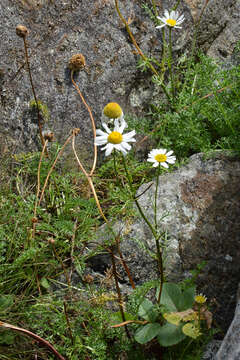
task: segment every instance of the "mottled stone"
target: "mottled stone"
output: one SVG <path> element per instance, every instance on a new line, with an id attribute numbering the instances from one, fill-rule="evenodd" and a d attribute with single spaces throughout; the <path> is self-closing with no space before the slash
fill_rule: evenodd
<path id="1" fill-rule="evenodd" d="M 81 134 L 76 141 L 83 159 L 92 158 L 92 134 L 88 112 L 82 103 L 70 80 L 69 60 L 74 54 L 82 53 L 86 61 L 86 68 L 75 75 L 75 79 L 92 111 L 98 125 L 99 123 L 103 106 L 110 101 L 120 102 L 125 112 L 142 115 L 151 102 L 158 102 L 162 95 L 160 89 L 151 82 L 151 72 L 143 73 L 136 67 L 139 57 L 126 31 L 117 14 L 113 0 L 103 0 L 87 1 L 79 0 L 63 1 L 41 0 L 22 0 L 16 1 L 2 0 L 0 8 L 0 29 L 1 33 L 0 54 L 1 58 L 0 75 L 0 106 L 2 127 L 15 139 L 18 147 L 27 150 L 35 149 L 39 143 L 36 113 L 30 109 L 29 104 L 33 97 L 31 87 L 24 60 L 23 40 L 16 35 L 16 26 L 22 24 L 28 28 L 27 42 L 29 47 L 30 63 L 37 96 L 48 108 L 51 117 L 44 122 L 44 129 L 53 130 L 58 140 L 62 143 L 73 127 L 81 128 Z M 157 30 L 142 7 L 142 2 L 121 0 L 119 5 L 125 19 L 129 20 L 130 26 L 138 44 L 146 55 L 161 58 L 162 42 L 161 31 Z M 207 50 L 235 15 L 234 0 L 225 1 L 221 0 L 217 2 L 210 1 L 200 24 L 198 40 L 200 46 Z M 179 56 L 190 46 L 193 30 L 193 19 L 196 9 L 201 10 L 202 3 L 187 0 L 179 4 L 179 10 L 185 17 L 183 28 L 173 32 L 173 48 L 175 56 Z M 162 2 L 156 2 L 159 14 L 172 6 L 172 1 L 166 0 Z"/>
<path id="2" fill-rule="evenodd" d="M 177 170 L 160 177 L 157 202 L 158 213 L 157 218 L 162 229 L 166 231 L 165 271 L 170 280 L 178 280 L 189 274 L 189 270 L 194 268 L 203 261 L 207 262 L 198 280 L 199 290 L 206 294 L 212 306 L 216 322 L 226 330 L 232 319 L 234 308 L 237 285 L 239 281 L 240 265 L 239 261 L 240 253 L 240 245 L 239 241 L 240 227 L 239 221 L 240 211 L 240 161 L 238 157 L 227 155 L 221 152 L 216 152 L 210 157 L 205 159 L 203 154 L 192 155 L 187 165 L 181 167 Z M 126 225 L 122 224 L 117 226 L 122 230 L 124 240 L 121 245 L 122 251 L 127 260 L 135 281 L 140 284 L 156 276 L 156 264 L 146 251 L 138 250 L 138 244 L 150 251 L 156 249 L 154 240 L 149 229 L 143 220 L 138 219 L 131 224 Z M 154 217 L 153 206 L 155 186 L 153 184 L 148 190 L 149 184 L 145 184 L 140 187 L 138 194 L 144 194 L 138 199 L 148 219 L 153 222 Z M 127 281 L 127 277 L 121 272 L 122 277 Z"/>
<path id="3" fill-rule="evenodd" d="M 234 318 L 221 345 L 221 346 L 216 355 L 215 360 L 239 360 L 240 358 L 240 343 L 239 339 L 240 331 L 240 284 L 239 286 L 237 298 L 237 304 L 236 306 Z"/>

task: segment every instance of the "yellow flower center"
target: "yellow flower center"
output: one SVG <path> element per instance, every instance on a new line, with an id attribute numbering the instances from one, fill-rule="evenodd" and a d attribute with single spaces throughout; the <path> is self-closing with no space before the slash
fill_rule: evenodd
<path id="1" fill-rule="evenodd" d="M 122 115 L 122 110 L 119 104 L 112 102 L 110 103 L 108 103 L 104 108 L 103 112 L 105 116 L 111 119 L 113 119 L 120 118 Z"/>
<path id="2" fill-rule="evenodd" d="M 122 142 L 123 138 L 122 134 L 116 131 L 111 132 L 108 136 L 108 142 L 114 144 L 120 144 Z"/>
<path id="3" fill-rule="evenodd" d="M 167 19 L 166 21 L 169 26 L 174 27 L 176 24 L 176 20 L 172 19 Z"/>
<path id="4" fill-rule="evenodd" d="M 164 154 L 158 154 L 155 156 L 155 160 L 159 162 L 160 163 L 161 162 L 165 162 L 167 160 L 167 156 Z"/>
<path id="5" fill-rule="evenodd" d="M 204 304 L 206 302 L 207 298 L 203 295 L 196 295 L 194 298 L 195 302 L 197 302 L 199 304 Z"/>

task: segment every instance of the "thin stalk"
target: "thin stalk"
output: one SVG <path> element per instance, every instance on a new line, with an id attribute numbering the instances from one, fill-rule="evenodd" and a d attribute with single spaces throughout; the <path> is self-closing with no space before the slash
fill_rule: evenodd
<path id="1" fill-rule="evenodd" d="M 81 170 L 84 174 L 85 175 L 91 189 L 97 206 L 100 214 L 110 230 L 114 236 L 115 239 L 116 237 L 116 235 L 110 223 L 104 214 L 98 198 L 94 185 L 92 181 L 92 177 L 87 172 L 84 167 L 80 161 L 76 152 L 75 145 L 75 136 L 77 134 L 73 134 L 75 135 L 72 137 L 72 146 L 73 152 L 80 168 Z"/>
<path id="2" fill-rule="evenodd" d="M 205 9 L 206 9 L 207 5 L 209 1 L 210 0 L 206 0 L 204 5 L 202 9 L 199 17 L 195 26 L 195 30 L 194 31 L 192 44 L 191 53 L 189 59 L 186 73 L 186 77 L 185 81 L 183 85 L 183 90 L 184 90 L 187 84 L 187 83 L 189 76 L 190 68 L 192 64 L 194 58 L 197 41 L 197 37 L 200 23 L 201 19 Z"/>
<path id="3" fill-rule="evenodd" d="M 178 0 L 177 2 L 172 9 L 172 10 L 176 11 L 179 5 L 181 0 Z"/>
<path id="4" fill-rule="evenodd" d="M 127 168 L 126 163 L 124 156 L 123 154 L 122 156 L 124 167 L 126 174 L 128 182 L 130 188 L 131 194 L 140 213 L 142 217 L 146 223 L 149 227 L 155 239 L 156 238 L 158 237 L 157 233 L 152 225 L 145 215 L 138 201 L 135 197 L 134 194 L 135 192 L 133 188 L 131 178 Z"/>
<path id="5" fill-rule="evenodd" d="M 25 37 L 23 37 L 25 53 L 25 55 L 28 71 L 30 81 L 34 98 L 36 105 L 37 108 L 38 124 L 39 131 L 41 143 L 42 143 L 42 146 L 44 146 L 44 140 L 43 136 L 42 131 L 41 117 L 40 110 L 36 94 L 31 73 L 29 58 L 28 53 L 27 46 L 27 42 Z M 46 155 L 48 155 L 47 149 L 45 149 Z"/>
<path id="6" fill-rule="evenodd" d="M 67 139 L 61 149 L 58 153 L 53 164 L 50 169 L 46 178 L 44 184 L 40 197 L 38 204 L 38 206 L 39 206 L 42 200 L 47 184 L 50 176 L 58 160 L 62 154 L 66 146 L 72 138 L 73 136 L 73 134 L 71 134 Z"/>
<path id="7" fill-rule="evenodd" d="M 162 252 L 159 241 L 159 238 L 154 239 L 156 240 L 157 256 L 158 266 L 160 274 L 160 285 L 158 297 L 157 302 L 160 303 L 162 291 L 164 280 L 163 262 L 162 257 Z"/>
<path id="8" fill-rule="evenodd" d="M 46 146 L 47 146 L 48 141 L 46 138 L 46 141 L 44 143 L 40 157 L 39 164 L 38 163 L 37 181 L 37 186 L 36 197 L 34 209 L 34 214 L 33 216 L 35 220 L 37 217 L 37 209 L 38 201 L 40 190 L 40 177 L 41 167 L 42 161 Z M 36 221 L 33 221 L 32 238 L 33 240 L 35 236 L 36 226 Z"/>
<path id="9" fill-rule="evenodd" d="M 122 253 L 120 249 L 119 236 L 117 236 L 115 240 L 116 240 L 117 250 L 121 260 L 121 262 L 127 274 L 131 285 L 134 290 L 136 287 L 131 275 L 130 271 L 123 257 Z"/>
<path id="10" fill-rule="evenodd" d="M 171 85 L 172 100 L 174 101 L 175 99 L 175 90 L 174 81 L 172 65 L 173 61 L 172 54 L 172 28 L 169 28 L 169 56 L 168 63 L 170 75 Z"/>
<path id="11" fill-rule="evenodd" d="M 64 312 L 65 316 L 68 329 L 70 338 L 71 339 L 71 343 L 72 345 L 74 344 L 74 340 L 71 327 L 67 311 L 67 308 L 66 301 L 63 302 L 64 306 Z"/>
<path id="12" fill-rule="evenodd" d="M 149 67 L 154 75 L 161 79 L 161 77 L 158 72 L 152 64 L 148 62 L 148 60 L 146 56 L 145 56 L 140 48 L 137 43 L 133 35 L 127 22 L 124 18 L 120 11 L 118 3 L 118 0 L 115 0 L 115 6 L 118 14 L 121 20 L 124 24 L 129 35 L 131 39 L 133 44 L 137 50 L 138 53 L 146 63 L 147 61 L 149 65 Z M 165 86 L 162 82 L 161 85 L 161 87 L 169 102 L 171 103 L 171 99 Z"/>
<path id="13" fill-rule="evenodd" d="M 163 26 L 162 30 L 163 44 L 162 53 L 161 70 L 162 81 L 164 81 L 164 77 L 166 69 L 165 65 L 166 63 L 166 55 L 167 45 L 166 38 L 165 29 Z"/>
<path id="14" fill-rule="evenodd" d="M 94 140 L 94 158 L 92 168 L 89 174 L 89 176 L 92 176 L 94 172 L 96 167 L 97 157 L 97 147 L 95 143 L 96 132 L 96 128 L 94 119 L 92 113 L 92 112 L 89 106 L 86 102 L 78 86 L 75 82 L 73 78 L 73 74 L 74 72 L 75 71 L 71 70 L 71 80 L 77 91 L 83 103 L 87 109 L 91 120 L 93 134 Z"/>
<path id="15" fill-rule="evenodd" d="M 9 330 L 13 330 L 19 332 L 23 334 L 31 337 L 41 344 L 49 349 L 57 358 L 61 360 L 65 360 L 65 358 L 59 354 L 57 350 L 47 341 L 36 334 L 23 328 L 18 327 L 7 323 L 3 322 L 0 321 L 0 327 L 2 327 Z"/>
<path id="16" fill-rule="evenodd" d="M 119 251 L 120 258 L 123 266 L 128 276 L 130 282 L 133 288 L 135 286 L 132 279 L 130 272 L 124 260 L 119 247 L 118 241 L 118 237 L 113 229 L 113 228 L 103 212 L 102 208 L 99 201 L 94 185 L 92 179 L 92 175 L 88 174 L 84 167 L 80 161 L 76 152 L 75 145 L 75 138 L 76 134 L 75 134 L 72 139 L 72 148 L 76 159 L 78 163 L 80 168 L 86 177 L 93 194 L 94 198 L 100 214 L 108 227 L 114 238 L 118 247 Z"/>
<path id="17" fill-rule="evenodd" d="M 156 184 L 154 200 L 154 221 L 156 232 L 157 230 L 158 225 L 157 222 L 157 201 L 158 189 L 159 183 L 160 167 L 160 163 L 159 163 L 157 171 Z"/>
<path id="18" fill-rule="evenodd" d="M 120 185 L 120 183 L 118 175 L 116 160 L 116 151 L 117 150 L 113 149 L 113 157 L 114 169 L 116 180 L 116 184 L 119 185 Z"/>
<path id="19" fill-rule="evenodd" d="M 152 4 L 155 15 L 156 17 L 158 14 L 156 4 L 154 0 L 152 0 Z"/>
<path id="20" fill-rule="evenodd" d="M 50 242 L 52 246 L 53 252 L 55 256 L 60 263 L 66 279 L 68 285 L 69 291 L 71 288 L 71 282 L 68 274 L 63 262 L 61 258 L 58 254 L 55 247 L 54 242 Z"/>
<path id="21" fill-rule="evenodd" d="M 146 223 L 150 229 L 155 239 L 157 251 L 157 258 L 158 268 L 160 275 L 160 289 L 158 299 L 158 303 L 160 302 L 162 290 L 163 283 L 164 279 L 163 268 L 162 253 L 159 241 L 159 235 L 157 234 L 157 230 L 150 222 L 145 215 L 138 201 L 134 196 L 134 190 L 132 184 L 131 178 L 128 171 L 125 160 L 124 155 L 122 155 L 124 167 L 128 181 L 128 182 L 130 189 L 132 195 L 136 205 L 143 219 Z"/>
<path id="22" fill-rule="evenodd" d="M 123 302 L 121 292 L 119 285 L 116 268 L 116 266 L 114 254 L 112 249 L 110 249 L 111 258 L 112 262 L 113 273 L 115 284 L 116 289 L 117 291 L 119 308 L 121 315 L 123 323 L 124 322 L 126 321 L 125 315 L 124 313 Z M 127 327 L 127 325 L 124 326 L 126 334 L 129 339 L 131 339 L 131 337 L 129 331 Z"/>

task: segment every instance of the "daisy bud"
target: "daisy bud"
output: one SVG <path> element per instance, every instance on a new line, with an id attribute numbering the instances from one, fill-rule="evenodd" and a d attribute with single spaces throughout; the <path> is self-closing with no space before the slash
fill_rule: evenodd
<path id="1" fill-rule="evenodd" d="M 119 104 L 114 102 L 111 102 L 106 105 L 103 110 L 103 113 L 107 118 L 112 119 L 121 118 L 123 116 L 123 112 Z"/>

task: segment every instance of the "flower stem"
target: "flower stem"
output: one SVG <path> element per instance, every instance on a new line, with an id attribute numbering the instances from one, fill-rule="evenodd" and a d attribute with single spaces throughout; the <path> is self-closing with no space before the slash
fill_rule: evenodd
<path id="1" fill-rule="evenodd" d="M 158 189 L 159 183 L 160 167 L 160 163 L 159 163 L 157 172 L 156 183 L 155 191 L 154 202 L 154 221 L 156 232 L 157 230 L 157 226 L 158 228 L 157 221 L 157 201 Z"/>
<path id="2" fill-rule="evenodd" d="M 131 178 L 127 168 L 126 162 L 124 157 L 122 154 L 123 163 L 131 193 L 132 196 L 139 211 L 139 212 L 143 219 L 146 223 L 151 231 L 155 239 L 157 251 L 157 258 L 158 268 L 160 275 L 160 288 L 158 298 L 158 303 L 160 303 L 161 296 L 163 283 L 164 279 L 163 266 L 162 253 L 160 244 L 159 239 L 159 235 L 158 235 L 156 227 L 153 226 L 147 218 L 144 213 L 138 201 L 135 197 L 135 192 L 133 188 Z M 155 192 L 155 199 L 156 197 L 156 190 Z M 156 224 L 156 219 L 155 222 Z"/>
<path id="3" fill-rule="evenodd" d="M 169 28 L 169 56 L 168 63 L 170 75 L 171 87 L 172 97 L 173 103 L 175 99 L 175 92 L 174 81 L 172 65 L 172 33 L 172 28 Z"/>

